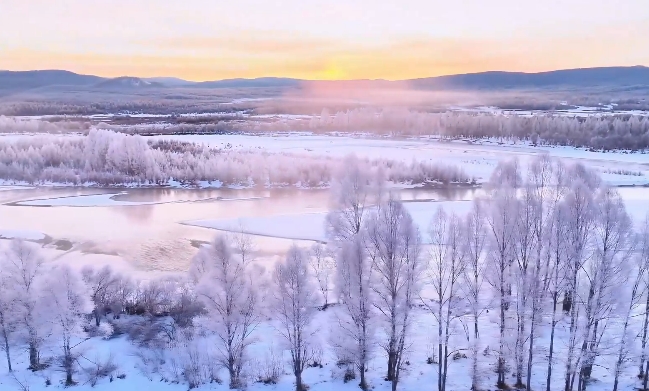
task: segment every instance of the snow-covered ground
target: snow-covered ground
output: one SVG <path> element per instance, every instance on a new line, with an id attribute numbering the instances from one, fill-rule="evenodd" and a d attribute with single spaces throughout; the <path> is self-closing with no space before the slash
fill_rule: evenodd
<path id="1" fill-rule="evenodd" d="M 45 239 L 46 235 L 40 232 L 31 230 L 26 230 L 4 229 L 0 229 L 0 239 L 19 239 L 31 241 L 39 241 Z"/>
<path id="2" fill-rule="evenodd" d="M 649 154 L 609 152 L 596 152 L 570 147 L 534 146 L 525 143 L 509 144 L 500 144 L 494 141 L 473 142 L 463 141 L 444 142 L 429 138 L 419 138 L 405 139 L 352 136 L 317 135 L 303 132 L 295 133 L 285 133 L 242 135 L 181 135 L 153 136 L 158 139 L 177 140 L 195 142 L 215 147 L 272 152 L 286 152 L 341 157 L 351 154 L 374 159 L 383 158 L 408 162 L 415 160 L 436 162 L 462 167 L 467 174 L 483 181 L 489 177 L 500 160 L 518 158 L 523 165 L 536 155 L 547 153 L 551 156 L 563 159 L 567 162 L 580 162 L 600 173 L 605 181 L 611 185 L 642 185 L 649 184 Z"/>

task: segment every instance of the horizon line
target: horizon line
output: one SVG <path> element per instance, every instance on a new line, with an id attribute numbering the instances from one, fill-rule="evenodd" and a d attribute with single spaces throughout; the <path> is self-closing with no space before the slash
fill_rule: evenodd
<path id="1" fill-rule="evenodd" d="M 398 82 L 454 76 L 471 75 L 490 73 L 506 73 L 527 74 L 531 75 L 555 72 L 563 71 L 618 68 L 649 68 L 649 65 L 638 64 L 627 66 L 599 66 L 589 67 L 563 68 L 534 72 L 502 70 L 489 70 L 474 72 L 449 74 L 401 79 L 392 79 L 378 78 L 374 79 L 366 78 L 342 79 L 305 79 L 286 76 L 261 76 L 249 78 L 243 77 L 239 77 L 220 79 L 211 79 L 198 81 L 185 79 L 175 76 L 141 76 L 125 75 L 113 77 L 102 76 L 97 74 L 81 73 L 76 72 L 65 69 L 58 69 L 54 68 L 46 69 L 34 69 L 16 70 L 0 69 L 0 72 L 12 72 L 16 73 L 25 72 L 35 72 L 58 71 L 67 72 L 82 76 L 91 76 L 98 77 L 110 80 L 111 79 L 125 78 L 129 77 L 143 79 L 162 79 L 166 78 L 193 83 L 218 82 L 222 81 L 245 80 L 272 79 L 282 79 L 311 82 L 362 81 L 375 81 Z"/>

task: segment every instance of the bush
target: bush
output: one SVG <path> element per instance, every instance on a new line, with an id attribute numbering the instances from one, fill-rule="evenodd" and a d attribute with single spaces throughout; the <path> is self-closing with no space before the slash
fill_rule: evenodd
<path id="1" fill-rule="evenodd" d="M 356 377 L 355 371 L 353 369 L 349 368 L 347 368 L 344 374 L 343 380 L 345 384 L 346 383 L 355 379 Z"/>

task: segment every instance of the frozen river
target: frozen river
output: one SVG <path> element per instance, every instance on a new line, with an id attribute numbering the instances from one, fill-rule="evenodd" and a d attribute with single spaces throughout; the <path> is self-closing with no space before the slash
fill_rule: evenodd
<path id="1" fill-rule="evenodd" d="M 259 256 L 271 256 L 282 253 L 294 240 L 319 240 L 323 234 L 322 220 L 317 216 L 323 216 L 328 208 L 328 192 L 324 190 L 268 189 L 233 190 L 227 189 L 210 190 L 186 189 L 131 189 L 123 191 L 110 189 L 36 188 L 5 188 L 0 194 L 0 237 L 23 236 L 41 242 L 54 253 L 101 257 L 119 256 L 137 269 L 167 271 L 184 270 L 200 244 L 212 239 L 216 233 L 215 229 L 191 225 L 209 221 L 216 228 L 239 230 L 256 234 L 255 242 Z M 408 202 L 415 219 L 426 221 L 434 210 L 428 208 L 432 201 L 453 207 L 467 208 L 477 189 L 412 189 L 400 190 L 402 199 Z"/>

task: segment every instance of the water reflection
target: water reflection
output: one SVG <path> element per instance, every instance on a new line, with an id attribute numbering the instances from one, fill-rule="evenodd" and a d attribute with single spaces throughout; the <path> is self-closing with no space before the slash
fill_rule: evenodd
<path id="1" fill-rule="evenodd" d="M 305 213 L 326 211 L 329 204 L 328 190 L 274 189 L 132 189 L 122 190 L 108 189 L 37 188 L 29 190 L 10 190 L 0 193 L 0 228 L 41 231 L 56 240 L 65 240 L 75 244 L 92 243 L 92 253 L 119 254 L 143 270 L 185 270 L 195 252 L 197 243 L 210 241 L 215 234 L 215 230 L 178 224 L 183 221 L 205 219 L 235 219 L 247 217 Z M 12 205 L 11 203 L 23 200 L 111 193 L 117 194 L 126 190 L 113 198 L 118 201 L 157 203 L 144 205 L 114 206 L 90 206 L 84 207 L 64 206 L 42 207 Z M 479 190 L 468 188 L 448 189 L 410 189 L 399 191 L 403 201 L 441 200 L 461 200 L 472 199 Z M 285 239 L 254 237 L 258 248 L 266 255 L 285 251 L 293 241 Z"/>

